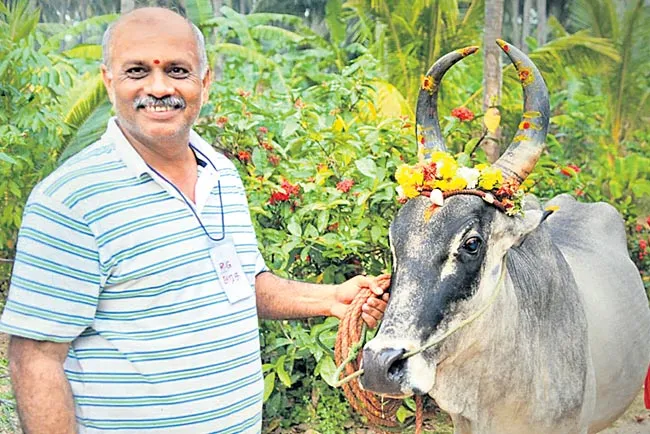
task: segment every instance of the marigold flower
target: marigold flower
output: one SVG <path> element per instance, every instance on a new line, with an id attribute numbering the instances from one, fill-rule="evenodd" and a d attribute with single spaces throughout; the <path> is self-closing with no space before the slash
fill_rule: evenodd
<path id="1" fill-rule="evenodd" d="M 279 156 L 273 154 L 268 156 L 268 160 L 273 166 L 277 166 L 280 163 L 281 159 Z"/>
<path id="2" fill-rule="evenodd" d="M 402 188 L 404 195 L 408 198 L 413 198 L 419 195 L 417 187 L 422 185 L 424 178 L 422 171 L 407 165 L 401 165 L 396 171 L 395 178 Z"/>
<path id="3" fill-rule="evenodd" d="M 336 189 L 344 193 L 348 193 L 354 184 L 354 180 L 350 179 L 344 179 L 336 184 Z"/>
<path id="4" fill-rule="evenodd" d="M 467 187 L 467 183 L 465 179 L 461 177 L 452 177 L 454 178 L 444 180 L 440 180 L 436 182 L 435 187 L 443 191 L 448 191 L 461 190 Z"/>
<path id="5" fill-rule="evenodd" d="M 440 151 L 435 151 L 431 156 L 431 161 L 435 162 L 439 178 L 445 179 L 449 179 L 454 177 L 458 168 L 458 165 L 455 159 L 448 153 Z"/>
<path id="6" fill-rule="evenodd" d="M 479 183 L 479 188 L 489 191 L 501 184 L 503 180 L 502 172 L 498 169 L 490 167 L 485 167 L 481 172 Z"/>
<path id="7" fill-rule="evenodd" d="M 451 113 L 452 116 L 455 117 L 461 121 L 470 121 L 474 119 L 474 114 L 472 111 L 465 107 L 457 107 L 452 110 Z"/>
<path id="8" fill-rule="evenodd" d="M 261 142 L 262 147 L 267 150 L 270 151 L 271 151 L 274 149 L 273 145 L 269 142 L 265 140 Z"/>

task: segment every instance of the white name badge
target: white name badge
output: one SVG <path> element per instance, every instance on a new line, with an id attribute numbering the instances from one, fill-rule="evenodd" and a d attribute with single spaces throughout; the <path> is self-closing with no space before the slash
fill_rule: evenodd
<path id="1" fill-rule="evenodd" d="M 215 269 L 218 275 L 220 284 L 231 304 L 254 295 L 253 290 L 244 273 L 235 248 L 231 240 L 225 239 L 217 244 L 217 246 L 210 249 L 210 255 Z"/>

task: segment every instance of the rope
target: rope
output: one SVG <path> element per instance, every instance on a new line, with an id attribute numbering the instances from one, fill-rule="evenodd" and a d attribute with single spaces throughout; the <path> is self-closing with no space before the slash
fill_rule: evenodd
<path id="1" fill-rule="evenodd" d="M 364 372 L 359 368 L 362 356 L 360 351 L 365 343 L 366 327 L 361 318 L 361 308 L 368 298 L 377 296 L 368 289 L 359 292 L 348 309 L 345 316 L 339 325 L 335 347 L 335 358 L 336 364 L 339 368 L 335 378 L 340 379 L 341 375 L 346 376 L 337 383 L 342 387 L 343 392 L 353 409 L 359 414 L 365 416 L 370 423 L 375 426 L 375 430 L 381 433 L 403 432 L 403 428 L 397 419 L 396 414 L 402 404 L 402 400 L 385 398 L 361 389 L 358 381 L 349 381 Z M 416 413 L 415 417 L 416 427 L 416 434 L 421 434 L 424 416 L 422 397 L 416 396 Z M 390 275 L 384 278 L 378 278 L 378 284 L 385 289 L 390 285 Z"/>

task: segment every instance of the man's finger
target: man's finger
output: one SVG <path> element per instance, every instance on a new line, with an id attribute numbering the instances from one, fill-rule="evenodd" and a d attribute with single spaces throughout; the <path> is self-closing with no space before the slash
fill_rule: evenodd
<path id="1" fill-rule="evenodd" d="M 362 313 L 361 317 L 366 324 L 367 324 L 369 328 L 374 329 L 378 324 L 377 320 L 375 318 L 368 314 L 364 313 Z"/>

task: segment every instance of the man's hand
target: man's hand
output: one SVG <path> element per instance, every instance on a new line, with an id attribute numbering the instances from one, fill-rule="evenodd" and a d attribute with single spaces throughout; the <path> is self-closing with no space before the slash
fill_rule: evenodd
<path id="1" fill-rule="evenodd" d="M 390 287 L 390 275 L 385 274 L 377 277 L 357 276 L 337 286 L 335 296 L 335 302 L 331 309 L 331 314 L 341 319 L 356 296 L 358 292 L 364 289 L 370 289 L 375 296 L 369 297 L 362 307 L 362 318 L 367 325 L 371 328 L 375 328 L 383 316 L 389 298 L 389 294 L 384 292 Z"/>

